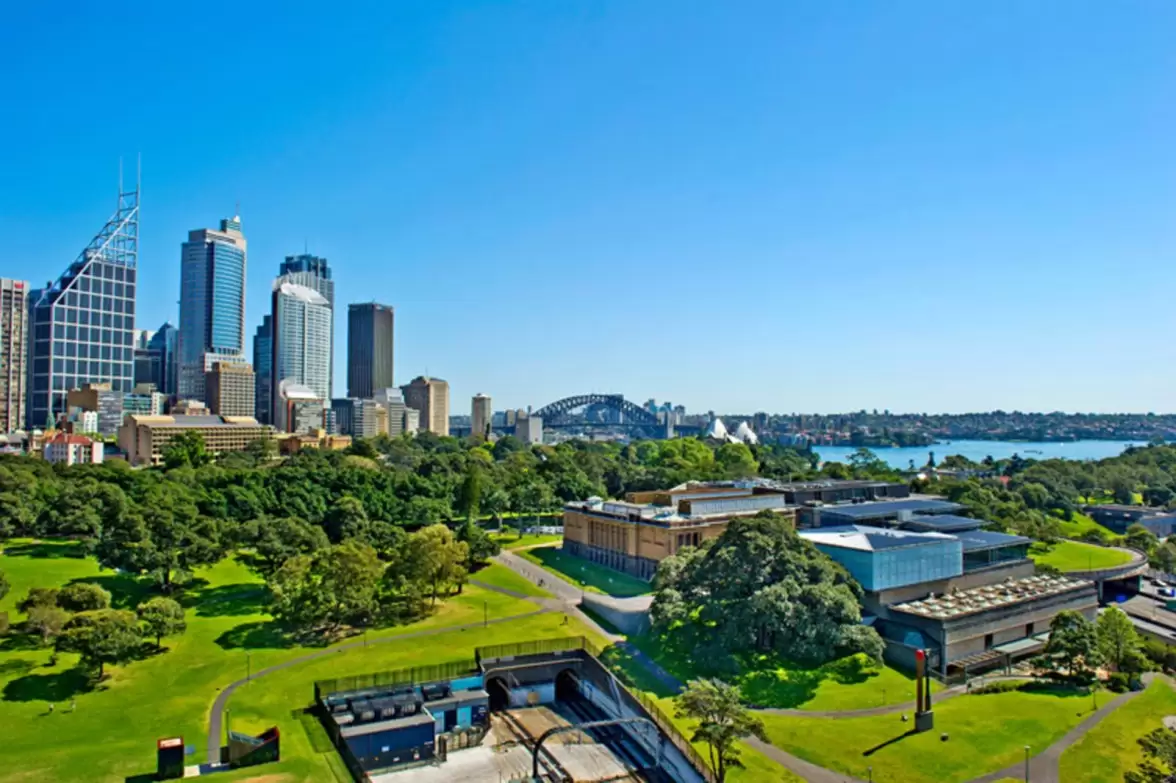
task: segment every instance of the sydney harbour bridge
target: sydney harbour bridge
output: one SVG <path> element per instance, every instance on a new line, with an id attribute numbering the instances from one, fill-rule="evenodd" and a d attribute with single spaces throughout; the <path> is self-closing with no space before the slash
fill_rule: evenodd
<path id="1" fill-rule="evenodd" d="M 670 434 L 665 423 L 659 420 L 656 414 L 626 399 L 621 394 L 603 394 L 593 393 L 570 396 L 551 403 L 532 411 L 530 416 L 542 418 L 544 428 L 585 431 L 624 430 L 634 437 L 663 438 Z"/>

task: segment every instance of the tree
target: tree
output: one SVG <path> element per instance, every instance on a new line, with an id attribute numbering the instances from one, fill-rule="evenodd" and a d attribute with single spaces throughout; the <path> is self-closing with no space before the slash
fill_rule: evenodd
<path id="1" fill-rule="evenodd" d="M 1124 775 L 1125 783 L 1172 783 L 1176 769 L 1176 732 L 1163 726 L 1152 731 L 1137 741 L 1143 751 L 1144 759 L 1135 770 L 1129 771 Z"/>
<path id="2" fill-rule="evenodd" d="M 741 443 L 724 443 L 715 451 L 715 460 L 722 468 L 725 475 L 734 478 L 743 478 L 753 476 L 758 473 L 758 464 L 748 445 Z"/>
<path id="3" fill-rule="evenodd" d="M 328 511 L 324 520 L 324 528 L 328 537 L 334 543 L 339 543 L 348 538 L 364 537 L 368 523 L 368 518 L 362 502 L 352 495 L 342 495 Z"/>
<path id="4" fill-rule="evenodd" d="M 456 540 L 451 530 L 444 525 L 435 524 L 413 533 L 409 538 L 404 566 L 411 577 L 430 586 L 434 605 L 442 587 L 458 582 L 465 577 L 465 566 L 469 557 L 468 546 L 463 542 Z"/>
<path id="5" fill-rule="evenodd" d="M 475 520 L 479 514 L 482 492 L 482 481 L 481 470 L 475 465 L 471 464 L 467 471 L 458 496 L 457 510 L 468 520 Z"/>
<path id="6" fill-rule="evenodd" d="M 1155 534 L 1143 525 L 1139 523 L 1134 523 L 1127 528 L 1124 538 L 1124 543 L 1129 547 L 1145 553 L 1150 553 L 1155 549 L 1158 544 L 1158 539 Z"/>
<path id="7" fill-rule="evenodd" d="M 169 470 L 182 467 L 190 467 L 197 468 L 208 463 L 212 459 L 206 450 L 203 436 L 195 430 L 188 430 L 171 437 L 161 452 L 165 467 Z"/>
<path id="8" fill-rule="evenodd" d="M 162 638 L 175 635 L 182 634 L 186 629 L 185 612 L 183 607 L 175 600 L 165 597 L 155 597 L 137 607 L 137 613 L 145 634 L 156 639 L 156 647 L 162 650 Z"/>
<path id="9" fill-rule="evenodd" d="M 59 591 L 57 597 L 57 603 L 61 608 L 71 612 L 91 611 L 110 608 L 111 602 L 111 593 L 98 585 L 84 582 L 78 582 L 66 586 Z"/>
<path id="10" fill-rule="evenodd" d="M 376 593 L 384 568 L 373 547 L 357 541 L 347 541 L 315 552 L 311 555 L 297 555 L 286 560 L 267 582 L 271 592 L 271 612 L 289 626 L 307 631 L 326 626 L 332 631 L 345 624 L 360 624 L 368 622 L 376 612 Z"/>
<path id="11" fill-rule="evenodd" d="M 1109 607 L 1100 614 L 1096 623 L 1096 634 L 1099 651 L 1104 661 L 1116 671 L 1123 671 L 1137 662 L 1140 654 L 1140 640 L 1131 620 L 1124 612 L 1115 607 Z"/>
<path id="12" fill-rule="evenodd" d="M 1150 560 L 1152 567 L 1166 574 L 1171 574 L 1176 572 L 1176 544 L 1166 541 L 1155 549 Z"/>
<path id="13" fill-rule="evenodd" d="M 764 727 L 761 720 L 743 707 L 740 702 L 738 688 L 719 680 L 693 680 L 676 699 L 677 717 L 699 721 L 690 740 L 695 743 L 705 742 L 708 748 L 710 765 L 719 783 L 723 783 L 730 768 L 743 766 L 736 745 L 738 741 L 750 736 L 766 739 Z"/>
<path id="14" fill-rule="evenodd" d="M 501 528 L 501 515 L 508 510 L 510 501 L 509 495 L 502 489 L 496 487 L 489 492 L 482 498 L 481 503 L 483 511 L 493 517 L 498 527 Z"/>
<path id="15" fill-rule="evenodd" d="M 34 587 L 30 588 L 24 599 L 18 603 L 17 608 L 26 614 L 31 612 L 33 608 L 40 607 L 54 607 L 58 605 L 57 601 L 60 588 L 50 588 Z"/>
<path id="16" fill-rule="evenodd" d="M 5 574 L 1 569 L 0 572 L 0 601 L 9 593 L 11 587 L 10 583 Z"/>
<path id="17" fill-rule="evenodd" d="M 1071 610 L 1063 610 L 1056 615 L 1050 625 L 1050 637 L 1044 649 L 1044 656 L 1053 662 L 1055 666 L 1060 665 L 1071 675 L 1083 675 L 1088 667 L 1096 666 L 1100 661 L 1098 638 L 1093 624 L 1079 613 Z"/>
<path id="18" fill-rule="evenodd" d="M 498 542 L 492 538 L 488 533 L 470 519 L 467 519 L 458 529 L 456 537 L 458 541 L 466 544 L 468 551 L 466 566 L 467 570 L 471 570 L 475 564 L 483 563 L 499 553 L 501 548 Z"/>
<path id="19" fill-rule="evenodd" d="M 104 526 L 95 550 L 101 565 L 137 573 L 151 573 L 165 590 L 170 590 L 175 576 L 189 573 L 194 567 L 215 564 L 224 554 L 218 523 L 200 514 L 189 489 L 175 481 L 164 481 L 149 490 L 135 510 L 119 516 Z"/>
<path id="20" fill-rule="evenodd" d="M 289 558 L 299 554 L 310 554 L 331 545 L 327 535 L 320 527 L 294 517 L 280 517 L 272 519 L 268 518 L 257 521 L 253 540 L 254 551 L 262 563 L 260 570 L 265 574 L 272 574 Z"/>
<path id="21" fill-rule="evenodd" d="M 61 651 L 78 653 L 84 666 L 95 670 L 99 680 L 104 674 L 105 666 L 124 663 L 132 659 L 142 647 L 142 636 L 138 620 L 134 613 L 124 610 L 104 609 L 96 611 L 79 613 L 69 620 L 57 641 L 57 649 Z"/>
<path id="22" fill-rule="evenodd" d="M 844 570 L 795 533 L 788 521 L 771 513 L 733 520 L 721 536 L 662 561 L 656 574 L 651 618 L 656 632 L 673 637 L 694 637 L 703 648 L 696 657 L 717 668 L 731 668 L 739 657 L 771 653 L 802 663 L 821 664 L 831 659 L 845 644 L 874 655 L 880 648 L 872 629 L 847 630 L 860 625 L 859 588 Z"/>
<path id="23" fill-rule="evenodd" d="M 70 618 L 69 613 L 57 606 L 51 605 L 36 605 L 27 610 L 27 619 L 25 625 L 27 631 L 40 636 L 42 645 L 46 645 L 61 633 Z"/>

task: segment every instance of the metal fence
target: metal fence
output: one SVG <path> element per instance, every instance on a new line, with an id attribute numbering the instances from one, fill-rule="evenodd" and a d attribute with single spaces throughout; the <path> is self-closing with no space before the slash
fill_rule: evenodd
<path id="1" fill-rule="evenodd" d="M 483 659 L 494 659 L 568 651 L 588 649 L 588 639 L 582 637 L 563 637 L 487 646 L 476 648 L 475 657 L 479 666 Z"/>
<path id="2" fill-rule="evenodd" d="M 400 685 L 412 685 L 447 679 L 451 679 L 475 673 L 478 669 L 478 661 L 467 659 L 422 666 L 364 674 L 314 682 L 315 698 L 320 701 L 326 696 L 334 693 Z"/>

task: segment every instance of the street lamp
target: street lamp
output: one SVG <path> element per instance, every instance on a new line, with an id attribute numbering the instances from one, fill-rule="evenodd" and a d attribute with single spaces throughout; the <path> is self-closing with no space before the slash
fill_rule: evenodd
<path id="1" fill-rule="evenodd" d="M 868 783 L 872 783 L 872 766 L 868 766 L 867 768 L 868 776 Z"/>
<path id="2" fill-rule="evenodd" d="M 1024 775 L 1024 780 L 1028 783 L 1029 779 L 1029 770 L 1030 756 L 1029 758 L 1030 746 L 1025 744 L 1024 748 L 1025 752 Z"/>

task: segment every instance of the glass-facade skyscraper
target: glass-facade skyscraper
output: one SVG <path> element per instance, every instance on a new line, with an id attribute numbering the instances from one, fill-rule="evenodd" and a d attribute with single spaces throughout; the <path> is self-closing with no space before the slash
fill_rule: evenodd
<path id="1" fill-rule="evenodd" d="M 291 282 L 284 276 L 276 279 L 273 286 L 273 307 L 272 311 L 273 345 L 272 383 L 273 415 L 271 422 L 281 430 L 288 431 L 286 411 L 278 393 L 283 384 L 305 390 L 306 395 L 320 401 L 323 407 L 330 405 L 330 346 L 332 309 L 326 298 L 311 288 Z"/>
<path id="2" fill-rule="evenodd" d="M 176 364 L 177 339 L 178 329 L 173 325 L 166 321 L 160 328 L 153 333 L 141 344 L 136 346 L 134 379 L 136 384 L 149 383 L 155 386 L 156 391 L 169 397 L 174 397 L 177 393 Z"/>
<path id="3" fill-rule="evenodd" d="M 244 363 L 245 313 L 245 279 L 247 248 L 239 217 L 221 220 L 219 230 L 203 229 L 191 231 L 181 250 L 181 283 L 179 332 L 177 345 L 178 359 L 178 394 L 180 398 L 205 400 L 205 375 L 217 362 Z"/>
<path id="4" fill-rule="evenodd" d="M 139 206 L 138 185 L 133 192 L 120 192 L 116 212 L 57 281 L 29 293 L 29 327 L 30 333 L 27 426 L 41 428 L 55 424 L 58 415 L 67 413 L 66 392 L 90 383 L 110 383 L 114 392 L 127 393 L 133 389 L 135 303 Z"/>
<path id="5" fill-rule="evenodd" d="M 263 317 L 263 321 L 256 331 L 253 340 L 253 364 L 255 375 L 255 417 L 260 423 L 271 424 L 273 383 L 273 316 L 268 314 Z"/>
<path id="6" fill-rule="evenodd" d="M 279 277 L 289 282 L 307 287 L 317 292 L 326 299 L 331 310 L 329 376 L 328 401 L 333 395 L 333 365 L 335 286 L 327 259 L 308 254 L 287 256 L 280 266 Z M 274 381 L 274 387 L 276 390 L 278 381 Z"/>
<path id="7" fill-rule="evenodd" d="M 348 310 L 348 362 L 347 366 L 348 398 L 373 399 L 377 390 L 393 387 L 393 356 L 394 312 L 391 306 L 371 302 L 351 304 Z"/>

